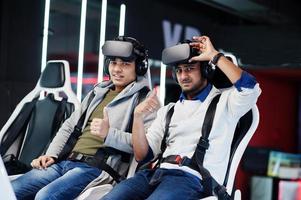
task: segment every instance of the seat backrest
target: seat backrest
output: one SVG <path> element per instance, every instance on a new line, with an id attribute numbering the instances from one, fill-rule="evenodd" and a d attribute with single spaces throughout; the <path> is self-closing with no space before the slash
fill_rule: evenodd
<path id="1" fill-rule="evenodd" d="M 33 159 L 37 157 L 43 153 L 58 129 L 59 125 L 71 114 L 74 109 L 79 108 L 80 104 L 71 88 L 69 65 L 67 61 L 59 60 L 48 61 L 46 67 L 42 73 L 36 86 L 29 94 L 25 96 L 15 109 L 13 113 L 0 132 L 0 137 L 1 145 L 9 137 L 11 136 L 12 130 L 16 120 L 18 120 L 23 113 L 25 107 L 36 99 L 39 98 L 35 103 L 23 128 L 22 132 L 5 153 L 5 155 L 10 154 L 14 154 L 22 162 L 28 165 L 31 161 Z"/>
<path id="2" fill-rule="evenodd" d="M 226 174 L 223 185 L 227 188 L 228 195 L 232 193 L 235 177 L 238 165 L 247 146 L 250 140 L 255 132 L 259 122 L 259 114 L 257 106 L 255 106 L 243 116 L 240 119 L 236 127 L 233 140 L 231 146 L 231 150 L 230 157 Z"/>

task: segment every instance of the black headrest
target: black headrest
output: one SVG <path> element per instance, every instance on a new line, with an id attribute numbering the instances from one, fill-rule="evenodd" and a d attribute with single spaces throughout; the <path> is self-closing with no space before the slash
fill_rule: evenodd
<path id="1" fill-rule="evenodd" d="M 58 63 L 52 62 L 54 63 L 48 63 L 45 68 L 41 75 L 40 85 L 41 87 L 52 88 L 62 87 L 64 84 L 65 80 L 64 67 L 63 63 L 59 62 Z"/>
<path id="2" fill-rule="evenodd" d="M 233 86 L 233 85 L 229 79 L 220 69 L 221 68 L 216 67 L 215 72 L 214 70 L 214 74 L 210 81 L 215 87 L 219 89 L 226 88 Z"/>

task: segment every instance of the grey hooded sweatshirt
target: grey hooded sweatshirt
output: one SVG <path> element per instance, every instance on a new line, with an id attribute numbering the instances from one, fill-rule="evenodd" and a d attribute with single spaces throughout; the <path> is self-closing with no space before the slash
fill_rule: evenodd
<path id="1" fill-rule="evenodd" d="M 125 88 L 106 106 L 108 115 L 110 128 L 104 143 L 104 146 L 112 147 L 119 150 L 129 153 L 133 153 L 132 144 L 132 137 L 131 133 L 125 131 L 127 127 L 133 111 L 137 103 L 138 99 L 137 99 L 139 92 L 143 87 L 148 86 L 147 78 L 142 77 L 138 77 L 137 80 L 131 83 Z M 114 84 L 110 81 L 97 84 L 91 92 L 87 94 L 87 95 L 82 102 L 80 108 L 74 111 L 70 117 L 63 124 L 52 141 L 45 155 L 51 156 L 57 158 L 65 145 L 74 128 L 84 111 L 88 107 L 82 130 L 84 129 L 91 114 L 95 108 L 102 100 L 107 92 Z M 111 155 L 107 161 L 107 163 L 120 172 L 121 160 L 120 155 Z M 153 113 L 144 119 L 145 125 L 145 130 L 149 127 L 156 116 L 156 113 Z M 89 106 L 88 104 L 88 100 L 92 91 L 95 95 Z M 103 175 L 99 175 L 101 176 L 94 181 L 99 182 Z M 92 185 L 97 185 L 97 183 L 93 183 Z"/>

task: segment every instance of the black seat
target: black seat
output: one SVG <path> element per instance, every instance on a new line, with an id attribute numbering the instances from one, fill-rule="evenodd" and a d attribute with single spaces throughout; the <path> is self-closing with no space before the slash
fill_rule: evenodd
<path id="1" fill-rule="evenodd" d="M 56 60 L 58 61 L 49 61 L 41 75 L 36 87 L 26 96 L 22 100 L 17 106 L 12 114 L 0 132 L 0 139 L 1 143 L 0 148 L 1 155 L 4 161 L 11 160 L 11 158 L 17 158 L 17 160 L 29 167 L 32 160 L 42 154 L 47 148 L 50 142 L 65 119 L 69 117 L 75 108 L 79 108 L 79 103 L 71 88 L 69 65 L 67 61 Z M 9 175 L 14 174 L 13 170 L 7 169 L 9 174 Z"/>

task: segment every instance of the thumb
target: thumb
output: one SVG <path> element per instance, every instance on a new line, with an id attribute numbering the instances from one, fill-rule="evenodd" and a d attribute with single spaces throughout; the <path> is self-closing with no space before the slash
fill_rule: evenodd
<path id="1" fill-rule="evenodd" d="M 190 58 L 188 62 L 191 63 L 189 62 L 199 61 L 198 58 L 198 56 L 195 56 L 191 58 L 191 60 Z"/>
<path id="2" fill-rule="evenodd" d="M 104 120 L 108 120 L 108 116 L 107 109 L 108 108 L 104 107 L 103 112 L 103 118 Z"/>
<path id="3" fill-rule="evenodd" d="M 157 92 L 154 88 L 149 96 L 149 98 L 153 98 L 157 96 Z"/>

